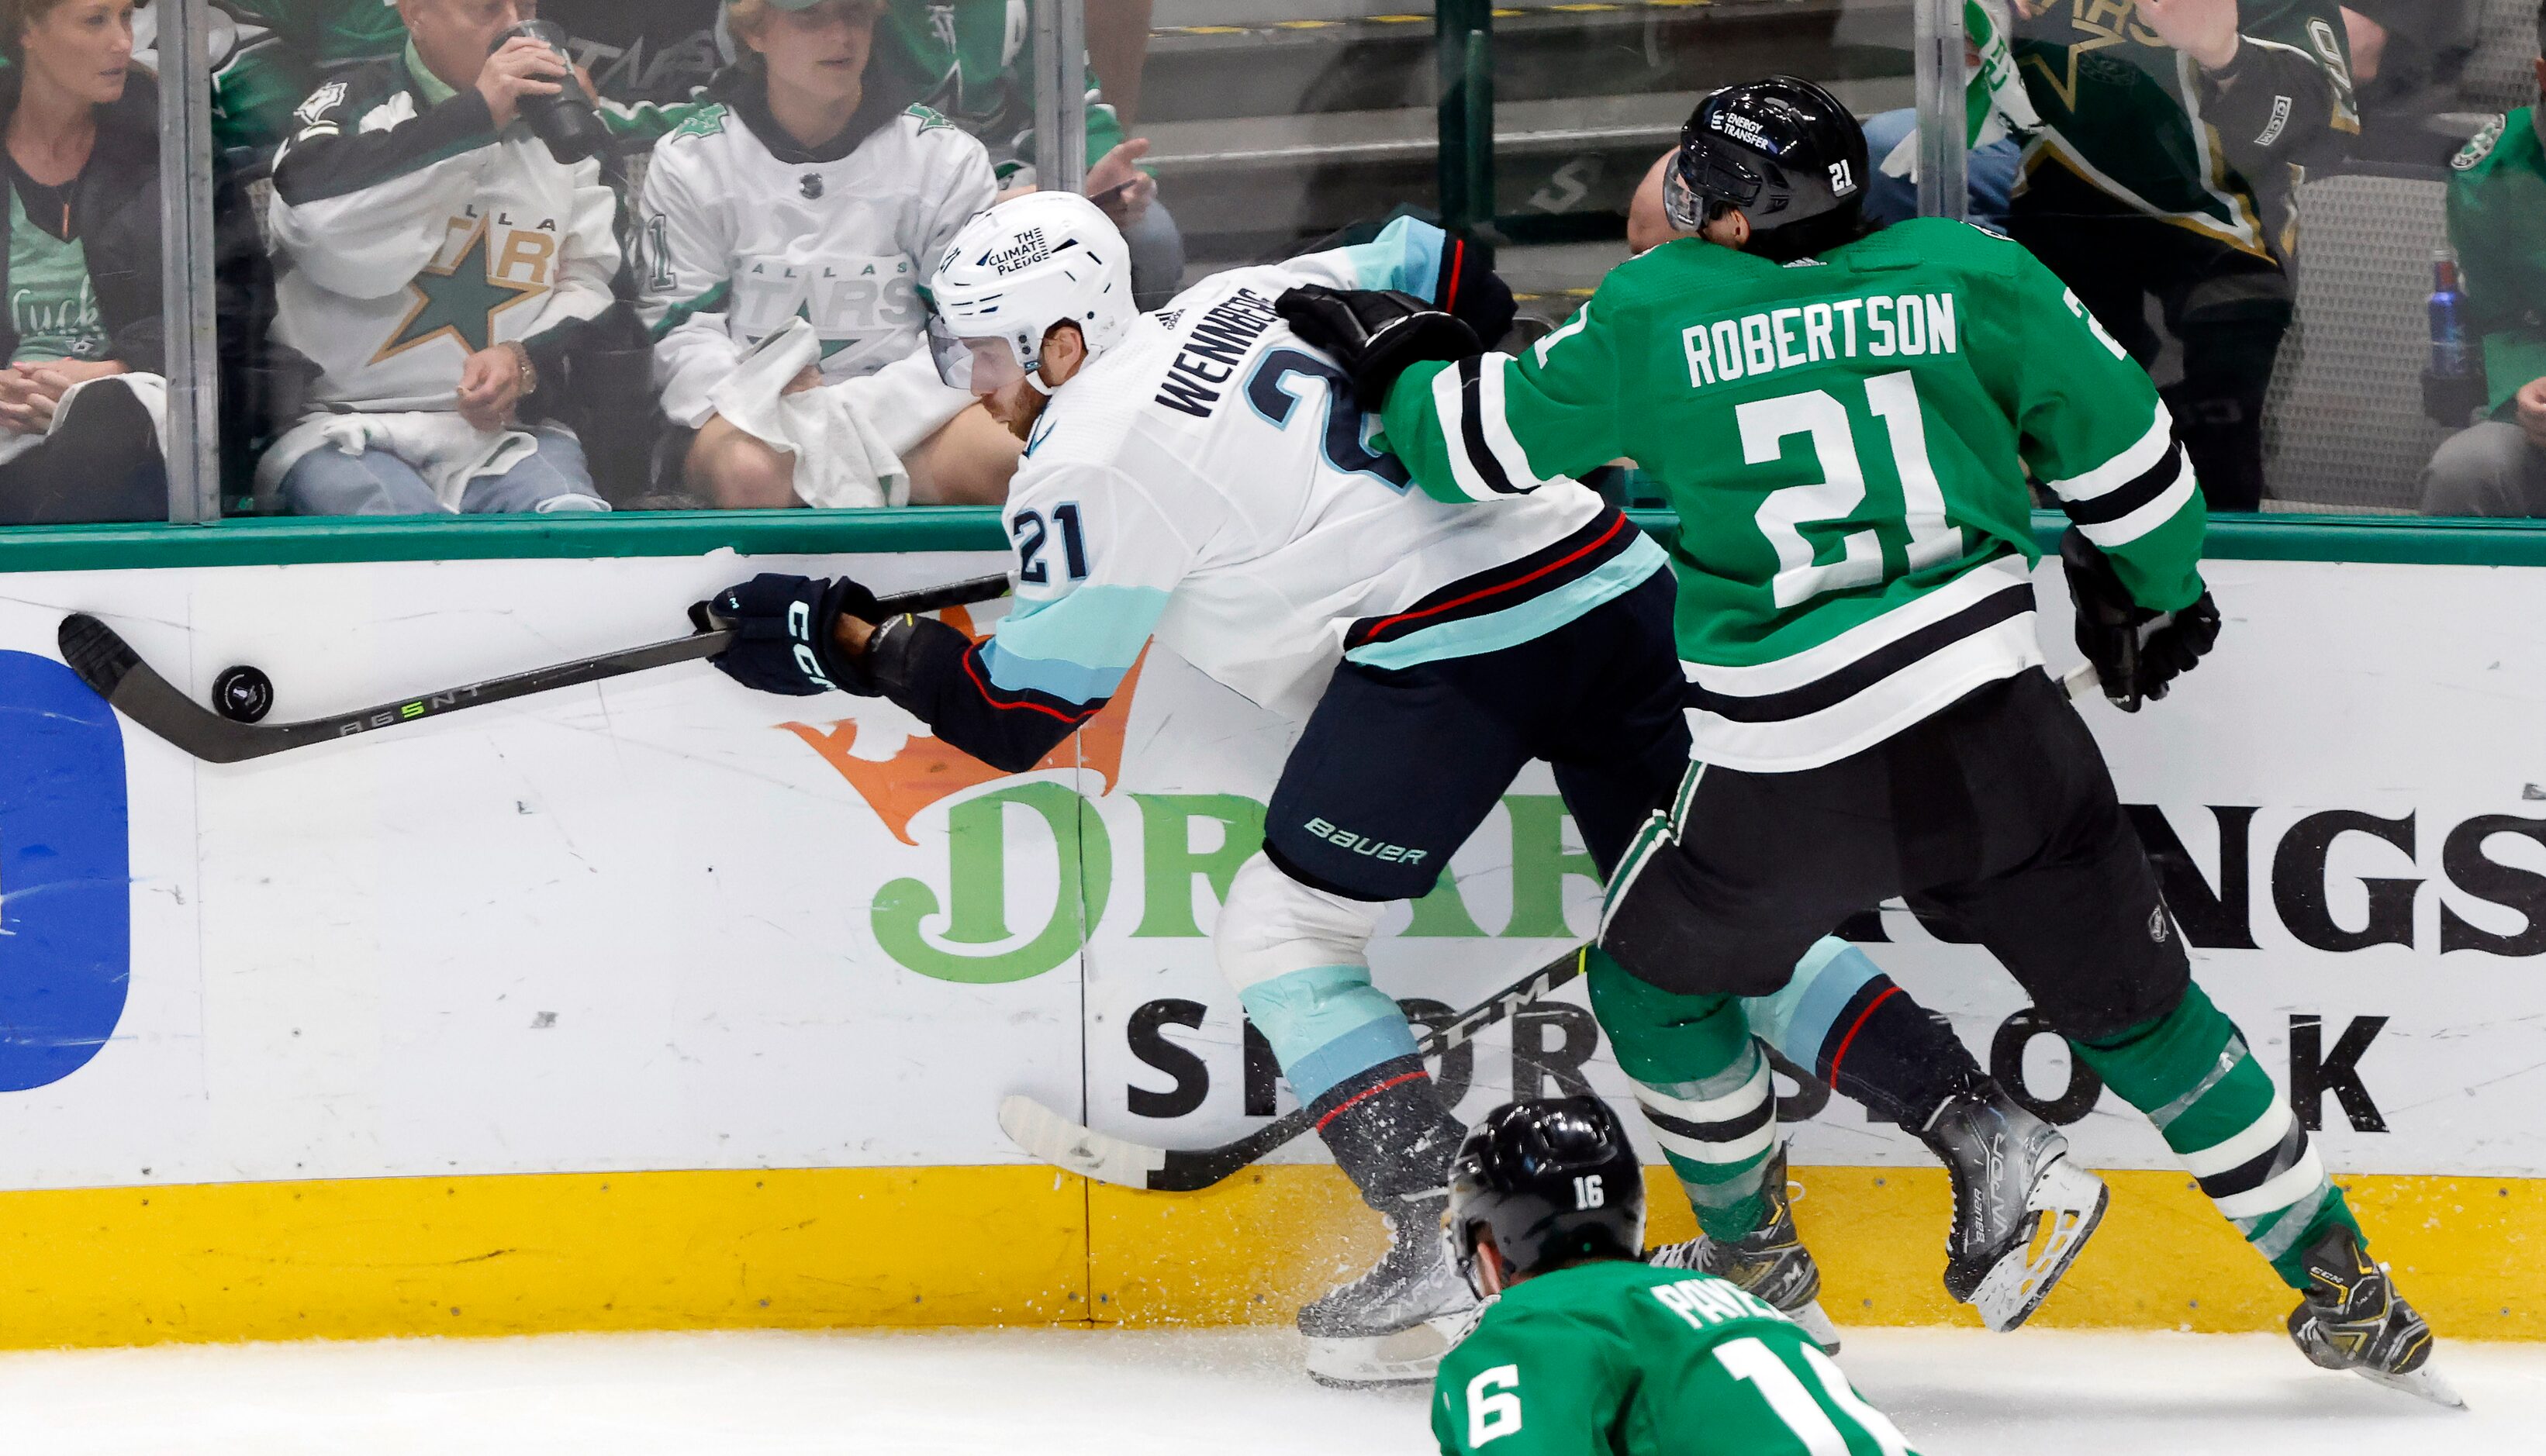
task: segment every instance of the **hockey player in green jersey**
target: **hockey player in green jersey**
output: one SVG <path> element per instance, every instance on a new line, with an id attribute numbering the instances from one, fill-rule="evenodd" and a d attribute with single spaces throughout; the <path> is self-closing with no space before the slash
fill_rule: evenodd
<path id="1" fill-rule="evenodd" d="M 2441 1398 L 2426 1325 L 2394 1292 L 2314 1149 L 2235 1025 L 2201 992 L 2093 740 L 2044 673 L 2033 620 L 2028 474 L 2044 482 L 2075 524 L 2063 552 L 2079 607 L 2079 639 L 2116 704 L 2134 711 L 2207 652 L 2220 624 L 2198 570 L 2204 506 L 2167 413 L 2150 383 L 2065 286 L 2018 245 L 1977 227 L 1931 219 L 1859 235 L 1865 140 L 1844 106 L 1811 83 L 1781 77 L 1715 92 L 1690 117 L 1665 192 L 1678 239 L 1620 266 L 1575 318 L 1515 359 L 1489 354 L 1441 362 L 1424 312 L 1383 295 L 1295 289 L 1281 302 L 1296 331 L 1344 359 L 1365 401 L 1385 400 L 1385 438 L 1424 490 L 1441 499 L 1505 500 L 1624 454 L 1660 481 L 1679 518 L 1677 630 L 1696 726 L 1689 775 L 1609 879 L 1591 998 L 1629 1075 L 1671 1091 L 1676 1118 L 1719 1145 L 1714 1156 L 1674 1160 L 1710 1238 L 1740 1240 L 1765 1210 L 1756 1193 L 1776 1141 L 1709 1106 L 1748 1051 L 1730 998 L 1775 992 L 1801 948 L 1849 914 L 1894 896 L 1961 923 L 1998 958 L 2106 1086 L 2151 1116 L 2204 1190 L 2301 1298 L 2289 1330 L 2309 1358 Z"/>
<path id="2" fill-rule="evenodd" d="M 1650 1265 L 1640 1257 L 1645 1218 L 1641 1168 L 1617 1116 L 1595 1096 L 1511 1102 L 1496 1109 L 1467 1138 L 1452 1168 L 1447 1232 L 1454 1256 L 1480 1297 L 1497 1296 L 1441 1365 L 1434 1384 L 1432 1427 L 1444 1456 L 1749 1456 L 1801 1451 L 1820 1456 L 1916 1456 L 1891 1421 L 1861 1399 L 1806 1332 L 1739 1285 L 1709 1275 Z"/>

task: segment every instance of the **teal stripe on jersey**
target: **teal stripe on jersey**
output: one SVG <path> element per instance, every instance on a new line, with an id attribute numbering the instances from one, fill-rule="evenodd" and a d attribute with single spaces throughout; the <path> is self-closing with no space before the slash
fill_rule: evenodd
<path id="1" fill-rule="evenodd" d="M 1819 1072 L 1819 1057 L 1834 1022 L 1860 990 L 1883 972 L 1862 950 L 1834 937 L 1825 936 L 1804 954 L 1787 985 L 1773 996 L 1744 1001 L 1745 1017 L 1753 1034 L 1766 1040 L 1794 1065 Z"/>
<path id="2" fill-rule="evenodd" d="M 1347 652 L 1347 660 L 1380 669 L 1392 669 L 1495 651 L 1546 635 L 1629 591 L 1668 565 L 1667 555 L 1649 537 L 1639 534 L 1623 553 L 1574 582 L 1499 611 L 1449 622 Z"/>
<path id="3" fill-rule="evenodd" d="M 1444 236 L 1438 227 L 1401 216 L 1385 228 L 1372 242 L 1339 249 L 1351 266 L 1358 288 L 1376 290 L 1399 289 L 1430 301 L 1439 276 Z"/>
<path id="4" fill-rule="evenodd" d="M 993 685 L 1004 691 L 1035 690 L 1083 704 L 1110 695 L 1138 657 L 1169 600 L 1169 592 L 1153 588 L 1091 584 L 1053 601 L 1024 603 L 1000 623 L 981 651 Z"/>

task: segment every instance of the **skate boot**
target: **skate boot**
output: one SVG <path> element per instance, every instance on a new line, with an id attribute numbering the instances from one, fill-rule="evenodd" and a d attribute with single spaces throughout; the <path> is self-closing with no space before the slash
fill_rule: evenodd
<path id="1" fill-rule="evenodd" d="M 2336 1223 L 2302 1254 L 2311 1283 L 2287 1323 L 2292 1337 L 2309 1360 L 2326 1369 L 2354 1371 L 2373 1381 L 2449 1407 L 2463 1409 L 2464 1403 L 2449 1382 L 2428 1363 L 2434 1341 L 2426 1322 L 2394 1292 L 2386 1269 L 2367 1259 L 2351 1227 Z"/>
<path id="2" fill-rule="evenodd" d="M 1479 1303 L 1451 1260 L 1439 1227 L 1447 1195 L 1407 1197 L 1401 1212 L 1387 1216 L 1392 1243 L 1379 1261 L 1361 1276 L 1301 1309 L 1297 1326 L 1307 1340 L 1307 1372 L 1319 1384 L 1342 1389 L 1430 1383 L 1442 1357 L 1464 1333 Z"/>
<path id="3" fill-rule="evenodd" d="M 1841 1346 L 1837 1330 L 1817 1301 L 1821 1282 L 1816 1262 L 1796 1231 L 1787 1189 L 1785 1149 L 1781 1146 L 1763 1169 L 1763 1191 L 1769 1202 L 1769 1216 L 1758 1229 L 1737 1241 L 1722 1244 L 1705 1237 L 1654 1249 L 1647 1259 L 1655 1267 L 1690 1269 L 1724 1278 L 1774 1307 L 1801 1326 L 1828 1353 L 1835 1354 Z"/>
<path id="4" fill-rule="evenodd" d="M 1464 1331 L 1478 1300 L 1450 1258 L 1441 1231 L 1450 1166 L 1466 1130 L 1440 1099 L 1419 1059 L 1409 1057 L 1381 1064 L 1327 1091 L 1313 1107 L 1322 1114 L 1318 1132 L 1367 1204 L 1385 1218 L 1391 1245 L 1372 1269 L 1301 1309 L 1297 1324 L 1307 1342 L 1306 1369 L 1320 1384 L 1344 1388 L 1430 1383 L 1441 1358 Z"/>
<path id="5" fill-rule="evenodd" d="M 1947 1242 L 1946 1290 L 1957 1301 L 1973 1305 L 1991 1331 L 2015 1330 L 2037 1309 L 2078 1256 L 2105 1211 L 2110 1193 L 2099 1177 L 2073 1162 L 2064 1135 L 2015 1103 L 1995 1083 L 1948 1097 L 1918 1136 L 1947 1168 L 1954 1196 L 1954 1215 Z"/>

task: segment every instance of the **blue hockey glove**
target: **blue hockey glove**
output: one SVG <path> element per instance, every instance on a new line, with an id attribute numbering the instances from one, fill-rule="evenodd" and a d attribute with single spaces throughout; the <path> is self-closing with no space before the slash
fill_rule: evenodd
<path id="1" fill-rule="evenodd" d="M 834 627 L 843 613 L 873 622 L 884 614 L 875 594 L 850 578 L 819 579 L 764 573 L 691 608 L 699 625 L 729 625 L 735 632 L 734 643 L 709 661 L 735 681 L 757 690 L 789 695 L 810 695 L 834 689 L 873 696 L 877 690 L 835 642 Z"/>

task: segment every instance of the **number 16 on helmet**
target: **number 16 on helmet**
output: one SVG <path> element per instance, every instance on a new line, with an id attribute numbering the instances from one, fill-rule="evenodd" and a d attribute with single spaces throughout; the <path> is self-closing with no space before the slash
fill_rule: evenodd
<path id="1" fill-rule="evenodd" d="M 1508 1276 L 1526 1277 L 1589 1257 L 1641 1259 L 1644 1246 L 1645 1206 L 1641 1165 L 1621 1121 L 1603 1100 L 1588 1095 L 1511 1102 L 1492 1110 L 1464 1142 L 1451 1170 L 1445 1230 L 1457 1267 L 1482 1296 L 1477 1267 L 1481 1232 L 1489 1236 Z"/>

